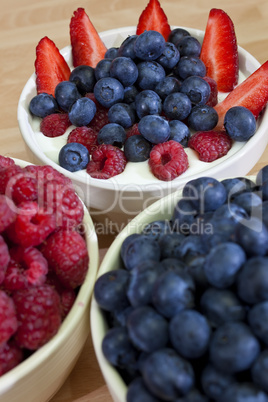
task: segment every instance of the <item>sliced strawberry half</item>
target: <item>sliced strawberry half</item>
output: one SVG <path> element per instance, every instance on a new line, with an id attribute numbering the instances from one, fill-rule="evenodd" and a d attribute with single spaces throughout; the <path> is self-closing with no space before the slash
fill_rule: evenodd
<path id="1" fill-rule="evenodd" d="M 43 37 L 39 42 L 36 48 L 35 70 L 36 76 L 36 85 L 38 94 L 43 92 L 54 95 L 55 88 L 58 83 L 65 80 L 69 79 L 71 71 L 67 63 L 57 47 L 53 41 L 47 37 Z"/>
<path id="2" fill-rule="evenodd" d="M 253 73 L 241 83 L 232 90 L 222 102 L 219 103 L 213 108 L 217 111 L 219 118 L 217 126 L 214 130 L 219 130 L 223 129 L 224 118 L 226 113 L 231 107 L 236 106 L 243 106 L 249 109 L 253 114 L 257 118 L 262 110 L 266 105 L 268 101 L 268 61 L 266 61 Z"/>
<path id="3" fill-rule="evenodd" d="M 200 58 L 204 63 L 206 67 L 208 76 L 212 78 L 217 82 L 218 90 L 224 92 L 230 92 L 238 83 L 239 63 L 237 41 L 233 23 L 229 16 L 222 10 L 213 8 L 210 11 L 205 32 L 201 50 Z"/>
<path id="4" fill-rule="evenodd" d="M 88 16 L 83 8 L 78 8 L 74 13 L 71 19 L 70 24 L 70 37 L 72 49 L 73 63 L 74 67 L 81 65 L 86 65 L 90 66 L 94 68 L 100 60 L 104 58 L 105 53 L 107 49 L 105 45 L 102 41 L 97 31 L 90 20 Z"/>
<path id="5" fill-rule="evenodd" d="M 167 17 L 165 13 L 161 7 L 159 0 L 150 0 L 146 7 L 140 15 L 137 27 L 136 34 L 138 35 L 142 33 L 146 30 L 154 30 L 160 32 L 164 37 L 166 42 L 171 31 L 170 25 L 169 25 Z"/>

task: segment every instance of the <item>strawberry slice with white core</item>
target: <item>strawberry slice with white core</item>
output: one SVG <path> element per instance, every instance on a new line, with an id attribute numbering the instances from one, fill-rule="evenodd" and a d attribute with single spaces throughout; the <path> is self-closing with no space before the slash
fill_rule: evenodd
<path id="1" fill-rule="evenodd" d="M 107 49 L 105 45 L 102 41 L 97 31 L 90 20 L 90 19 L 83 8 L 78 8 L 74 13 L 71 19 L 70 24 L 70 37 L 72 49 L 73 63 L 74 67 L 81 65 L 86 65 L 90 66 L 94 68 L 101 59 L 103 59 Z"/>
<path id="2" fill-rule="evenodd" d="M 140 15 L 136 31 L 136 34 L 139 35 L 145 31 L 153 30 L 158 32 L 162 34 L 167 42 L 171 29 L 167 17 L 165 13 L 161 7 L 159 0 L 149 0 L 149 1 L 146 7 Z"/>
<path id="3" fill-rule="evenodd" d="M 229 16 L 223 10 L 214 8 L 210 10 L 201 50 L 200 58 L 205 64 L 207 71 L 207 76 L 211 77 L 217 82 L 218 90 L 224 92 L 231 92 L 238 82 L 239 64 L 237 41 L 233 22 Z"/>
<path id="4" fill-rule="evenodd" d="M 266 105 L 268 101 L 268 61 L 266 61 L 253 73 L 241 83 L 237 86 L 227 96 L 223 101 L 217 104 L 214 108 L 217 112 L 219 117 L 218 123 L 214 130 L 221 130 L 225 127 L 223 125 L 226 112 L 233 106 L 243 106 L 249 109 L 253 114 L 256 119 L 259 115 Z"/>

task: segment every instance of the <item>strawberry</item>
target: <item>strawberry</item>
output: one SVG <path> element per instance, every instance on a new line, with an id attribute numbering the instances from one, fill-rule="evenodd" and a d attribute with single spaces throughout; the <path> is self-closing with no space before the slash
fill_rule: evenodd
<path id="1" fill-rule="evenodd" d="M 234 88 L 238 81 L 239 65 L 237 41 L 233 23 L 229 16 L 223 11 L 223 10 L 214 8 L 210 10 L 201 50 L 200 58 L 204 63 L 206 67 L 208 76 L 212 78 L 217 82 L 218 90 L 224 92 L 230 92 Z"/>
<path id="2" fill-rule="evenodd" d="M 214 107 L 218 114 L 219 118 L 217 126 L 216 125 L 215 130 L 219 130 L 223 129 L 224 117 L 226 113 L 231 107 L 236 106 L 243 106 L 249 109 L 253 114 L 257 118 L 260 113 L 266 105 L 268 101 L 268 60 L 253 73 L 241 83 L 232 91 L 228 95 L 223 101 L 219 103 Z"/>
<path id="3" fill-rule="evenodd" d="M 146 7 L 140 15 L 136 31 L 137 36 L 142 33 L 146 30 L 154 30 L 160 32 L 164 37 L 167 42 L 168 38 L 171 31 L 170 25 L 169 25 L 167 17 L 160 5 L 160 2 L 157 0 L 150 0 Z"/>
<path id="4" fill-rule="evenodd" d="M 36 85 L 38 94 L 43 92 L 54 95 L 55 88 L 60 81 L 68 80 L 71 72 L 69 67 L 67 63 L 57 47 L 53 41 L 47 37 L 43 37 L 39 42 L 36 48 L 35 73 L 36 71 Z"/>
<path id="5" fill-rule="evenodd" d="M 107 49 L 85 11 L 83 8 L 78 8 L 74 13 L 71 19 L 70 24 L 70 36 L 72 49 L 73 63 L 74 67 L 81 65 L 88 65 L 94 68 L 101 59 L 103 59 Z"/>

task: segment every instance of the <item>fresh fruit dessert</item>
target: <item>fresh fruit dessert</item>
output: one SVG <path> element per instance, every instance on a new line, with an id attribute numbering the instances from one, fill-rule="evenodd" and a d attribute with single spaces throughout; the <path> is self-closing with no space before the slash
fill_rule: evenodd
<path id="1" fill-rule="evenodd" d="M 108 363 L 118 371 L 126 385 L 127 392 L 126 397 L 127 402 L 147 401 L 198 401 L 235 402 L 248 400 L 255 401 L 268 401 L 268 226 L 268 165 L 258 172 L 256 180 L 251 177 L 237 177 L 220 180 L 205 176 L 190 180 L 176 197 L 167 197 L 156 204 L 154 209 L 149 208 L 129 231 L 125 230 L 114 264 L 108 263 L 97 279 L 93 290 L 97 308 L 107 325 L 107 330 L 101 342 L 101 350 Z M 154 221 L 152 215 L 162 217 Z"/>
<path id="2" fill-rule="evenodd" d="M 42 38 L 37 45 L 35 65 L 37 95 L 30 100 L 29 109 L 35 121 L 41 146 L 50 156 L 54 151 L 56 163 L 73 173 L 83 171 L 95 179 L 107 179 L 120 175 L 129 165 L 129 175 L 138 168 L 139 162 L 156 180 L 169 181 L 174 180 L 194 165 L 194 158 L 208 164 L 225 156 L 234 147 L 250 139 L 256 132 L 259 118 L 268 101 L 268 61 L 248 77 L 241 77 L 239 70 L 239 56 L 237 40 L 232 20 L 222 9 L 210 9 L 203 41 L 198 40 L 184 28 L 172 28 L 158 0 L 150 0 L 139 18 L 135 33 L 128 36 L 117 46 L 107 47 L 102 40 L 84 9 L 79 7 L 70 19 L 70 37 L 72 62 L 68 64 L 52 40 L 47 37 Z"/>
<path id="3" fill-rule="evenodd" d="M 75 192 L 71 181 L 63 175 L 49 166 L 28 165 L 24 167 L 17 165 L 13 159 L 0 155 L 0 169 L 1 173 L 0 184 L 0 257 L 1 261 L 0 270 L 0 376 L 4 374 L 13 368 L 50 340 L 57 332 L 62 322 L 70 310 L 76 298 L 77 293 L 85 278 L 89 263 L 89 255 L 82 229 L 82 223 L 84 215 L 84 208 L 82 203 Z"/>

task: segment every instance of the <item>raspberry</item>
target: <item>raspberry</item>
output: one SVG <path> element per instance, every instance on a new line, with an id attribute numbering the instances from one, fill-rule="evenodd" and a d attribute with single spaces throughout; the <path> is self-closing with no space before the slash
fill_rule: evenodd
<path id="1" fill-rule="evenodd" d="M 210 94 L 208 101 L 207 100 L 206 104 L 212 107 L 216 105 L 218 102 L 218 91 L 217 82 L 213 79 L 211 77 L 205 76 L 206 77 L 202 77 L 210 86 L 211 91 Z"/>
<path id="2" fill-rule="evenodd" d="M 40 251 L 34 247 L 30 247 L 26 248 L 19 246 L 15 246 L 10 249 L 10 255 L 11 259 L 9 264 L 7 268 L 4 283 L 5 289 L 11 291 L 27 288 L 31 286 L 39 286 L 45 283 L 46 279 L 46 275 L 48 271 L 48 264 L 46 260 Z"/>
<path id="3" fill-rule="evenodd" d="M 6 271 L 7 268 L 10 260 L 10 256 L 8 247 L 3 237 L 0 234 L 0 284 L 3 282 L 5 277 Z"/>
<path id="4" fill-rule="evenodd" d="M 17 366 L 23 359 L 23 353 L 22 349 L 18 346 L 14 340 L 13 339 L 3 345 L 0 349 L 0 376 L 1 376 L 9 371 L 13 368 Z"/>
<path id="5" fill-rule="evenodd" d="M 50 137 L 57 137 L 63 135 L 68 128 L 71 124 L 69 117 L 67 113 L 55 113 L 47 116 L 42 119 L 40 126 L 40 130 L 45 136 Z"/>
<path id="6" fill-rule="evenodd" d="M 138 128 L 138 123 L 136 123 L 128 129 L 126 131 L 126 138 L 128 138 L 134 135 L 139 135 L 141 134 Z"/>
<path id="7" fill-rule="evenodd" d="M 89 124 L 89 127 L 93 129 L 97 134 L 101 129 L 103 127 L 110 122 L 108 118 L 108 109 L 101 105 L 97 101 L 93 93 L 87 93 L 85 96 L 92 100 L 96 104 L 97 108 L 95 115 Z"/>
<path id="8" fill-rule="evenodd" d="M 21 202 L 28 201 L 34 201 L 37 199 L 38 193 L 37 181 L 36 179 L 32 177 L 28 177 L 27 173 L 25 173 L 20 177 L 19 177 L 17 181 L 15 186 L 13 186 L 12 197 L 12 199 L 16 205 L 20 204 Z"/>
<path id="9" fill-rule="evenodd" d="M 5 156 L 0 155 L 0 168 L 5 168 L 11 166 L 15 164 L 14 160 L 8 157 L 3 157 Z"/>
<path id="10" fill-rule="evenodd" d="M 6 196 L 1 194 L 0 197 L 0 233 L 2 233 L 11 223 L 15 221 L 16 217 L 16 207 L 12 200 L 7 197 Z"/>
<path id="11" fill-rule="evenodd" d="M 171 140 L 166 142 L 155 145 L 152 149 L 149 160 L 149 166 L 154 176 L 160 180 L 169 181 L 174 179 L 186 171 L 189 165 L 187 155 L 182 145 L 175 141 Z"/>
<path id="12" fill-rule="evenodd" d="M 16 165 L 11 165 L 6 168 L 1 170 L 0 181 L 0 194 L 5 194 L 12 198 L 12 194 L 14 185 L 15 185 L 18 178 L 21 177 L 21 172 L 22 174 L 23 170 L 20 166 Z"/>
<path id="13" fill-rule="evenodd" d="M 76 298 L 76 294 L 75 290 L 71 288 L 67 288 L 61 283 L 59 279 L 53 271 L 50 271 L 47 276 L 46 283 L 53 287 L 56 290 L 60 297 L 61 309 L 61 316 L 63 320 L 67 315 L 71 309 L 73 305 Z"/>
<path id="14" fill-rule="evenodd" d="M 54 215 L 46 213 L 47 212 L 38 207 L 38 203 L 34 201 L 30 202 L 31 201 L 20 204 L 17 216 L 15 221 L 8 227 L 6 231 L 8 238 L 16 244 L 20 245 L 25 247 L 36 246 L 42 243 L 50 233 L 52 233 L 56 228 L 56 220 Z"/>
<path id="15" fill-rule="evenodd" d="M 97 137 L 97 133 L 91 128 L 84 126 L 80 127 L 78 127 L 72 130 L 69 135 L 67 141 L 67 143 L 72 143 L 74 142 L 79 143 L 85 146 L 88 150 L 90 154 L 91 154 L 98 144 Z"/>
<path id="16" fill-rule="evenodd" d="M 199 153 L 199 160 L 206 162 L 211 162 L 227 154 L 230 149 L 232 145 L 232 141 L 230 137 L 224 131 L 220 132 L 215 131 L 211 131 L 203 132 L 197 132 L 191 137 L 189 141 L 188 146 L 193 149 Z"/>
<path id="17" fill-rule="evenodd" d="M 56 291 L 48 285 L 44 285 L 37 287 L 32 287 L 28 289 L 20 290 L 14 293 L 13 298 L 17 313 L 18 327 L 15 337 L 16 341 L 21 348 L 26 348 L 30 350 L 35 350 L 41 347 L 53 337 L 57 332 L 61 324 L 60 303 L 60 298 Z"/>
<path id="18" fill-rule="evenodd" d="M 107 179 L 119 174 L 123 172 L 125 168 L 127 161 L 123 151 L 117 147 L 107 144 L 102 144 L 96 148 L 96 149 L 92 154 L 92 158 L 87 167 L 87 172 L 91 177 L 99 179 Z"/>
<path id="19" fill-rule="evenodd" d="M 0 291 L 0 347 L 4 345 L 11 337 L 17 331 L 18 325 L 15 306 L 13 301 L 12 298 L 7 295 L 5 291 L 1 290 Z"/>
<path id="20" fill-rule="evenodd" d="M 59 183 L 66 185 L 72 186 L 72 181 L 61 173 L 52 167 L 48 165 L 41 166 L 33 165 L 29 165 L 25 167 L 25 171 L 27 171 L 28 175 L 36 179 L 38 184 L 38 188 L 48 181 L 55 180 Z"/>
<path id="21" fill-rule="evenodd" d="M 79 286 L 83 283 L 88 268 L 89 258 L 85 241 L 79 233 L 74 231 L 60 230 L 51 235 L 42 245 L 41 250 L 44 256 L 47 260 L 50 268 L 53 269 L 56 274 L 63 285 L 69 288 L 75 288 Z"/>

